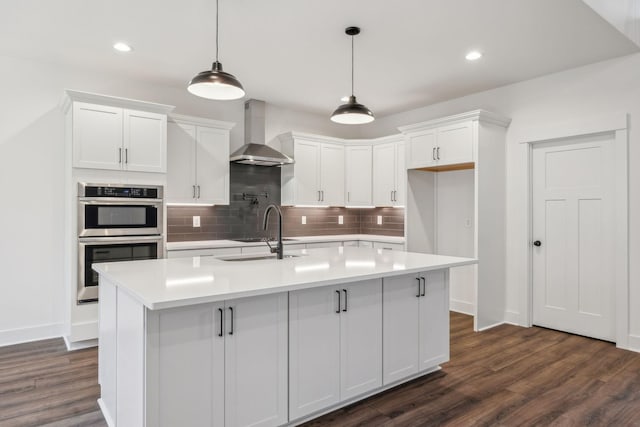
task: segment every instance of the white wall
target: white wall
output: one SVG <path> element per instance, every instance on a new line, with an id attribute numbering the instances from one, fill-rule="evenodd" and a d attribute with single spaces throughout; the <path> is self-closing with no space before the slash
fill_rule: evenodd
<path id="1" fill-rule="evenodd" d="M 200 99 L 188 93 L 184 86 L 174 87 L 158 82 L 143 82 L 94 72 L 16 58 L 0 56 L 2 75 L 0 82 L 0 187 L 2 194 L 0 213 L 0 345 L 52 336 L 60 336 L 67 321 L 65 302 L 66 286 L 63 282 L 65 262 L 64 257 L 64 118 L 58 105 L 66 88 L 174 105 L 176 113 L 192 115 L 238 123 L 231 133 L 231 147 L 238 147 L 243 144 L 244 130 L 243 123 L 244 107 L 242 101 L 217 102 Z M 267 106 L 267 135 L 273 135 L 291 130 L 347 137 L 353 130 L 333 124 L 327 117 L 289 111 L 282 108 Z"/>
<path id="2" fill-rule="evenodd" d="M 507 305 L 506 320 L 526 325 L 525 310 L 525 295 L 528 277 L 525 268 L 528 246 L 525 218 L 526 213 L 527 183 L 526 145 L 519 143 L 528 129 L 556 122 L 577 120 L 614 112 L 629 113 L 629 237 L 630 293 L 629 297 L 631 346 L 640 350 L 640 131 L 640 73 L 640 53 L 566 71 L 425 107 L 378 119 L 369 126 L 362 128 L 362 137 L 374 137 L 396 133 L 398 126 L 405 125 L 480 108 L 501 113 L 512 119 L 507 135 Z"/>

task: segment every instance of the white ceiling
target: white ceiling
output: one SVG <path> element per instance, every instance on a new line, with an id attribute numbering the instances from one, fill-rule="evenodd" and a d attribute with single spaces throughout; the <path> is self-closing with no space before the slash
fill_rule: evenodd
<path id="1" fill-rule="evenodd" d="M 355 93 L 359 100 L 381 116 L 566 69 L 638 51 L 637 47 L 580 0 L 220 0 L 220 58 L 225 70 L 235 75 L 244 85 L 248 97 L 262 99 L 279 106 L 329 115 L 340 103 L 339 98 L 350 93 L 350 42 L 344 31 L 345 26 L 358 25 L 363 31 L 355 40 L 356 70 Z M 98 68 L 117 75 L 148 79 L 159 84 L 183 87 L 197 73 L 210 67 L 214 56 L 215 0 L 16 0 L 0 5 L 0 53 L 91 69 Z M 135 49 L 131 54 L 117 54 L 110 46 L 119 39 L 129 42 Z M 484 58 L 474 63 L 467 62 L 463 56 L 470 48 L 484 51 Z"/>

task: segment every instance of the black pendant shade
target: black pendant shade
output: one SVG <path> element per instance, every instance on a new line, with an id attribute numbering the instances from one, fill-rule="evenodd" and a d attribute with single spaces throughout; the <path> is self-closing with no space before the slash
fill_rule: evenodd
<path id="1" fill-rule="evenodd" d="M 351 94 L 346 104 L 341 105 L 335 110 L 331 116 L 331 120 L 334 122 L 344 124 L 362 124 L 372 122 L 375 118 L 371 110 L 364 105 L 357 102 L 354 92 L 354 36 L 360 33 L 360 27 L 347 27 L 344 32 L 351 37 Z"/>
<path id="2" fill-rule="evenodd" d="M 331 117 L 332 121 L 343 124 L 362 124 L 372 122 L 374 119 L 374 115 L 367 107 L 362 104 L 358 103 L 355 96 L 351 95 L 347 103 L 339 106 L 333 113 Z"/>
<path id="3" fill-rule="evenodd" d="M 211 69 L 199 73 L 189 82 L 188 91 L 194 95 L 209 99 L 220 100 L 230 100 L 242 98 L 245 94 L 244 88 L 237 78 L 231 74 L 223 71 L 222 64 L 218 61 L 219 41 L 219 2 L 216 0 L 216 38 L 215 42 L 216 52 L 216 56 Z"/>
<path id="4" fill-rule="evenodd" d="M 215 61 L 212 66 L 212 69 L 200 72 L 189 82 L 188 91 L 193 94 L 204 98 L 222 100 L 230 100 L 242 98 L 245 94 L 244 88 L 237 78 L 231 74 L 223 71 L 221 62 Z"/>

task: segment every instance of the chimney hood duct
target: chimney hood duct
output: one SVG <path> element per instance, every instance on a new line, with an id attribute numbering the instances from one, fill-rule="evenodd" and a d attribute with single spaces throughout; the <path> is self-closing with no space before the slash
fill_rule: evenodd
<path id="1" fill-rule="evenodd" d="M 265 142 L 265 101 L 251 99 L 245 102 L 245 138 L 246 144 L 234 152 L 230 156 L 230 161 L 236 163 L 260 166 L 278 166 L 295 163 L 293 159 L 266 145 Z"/>

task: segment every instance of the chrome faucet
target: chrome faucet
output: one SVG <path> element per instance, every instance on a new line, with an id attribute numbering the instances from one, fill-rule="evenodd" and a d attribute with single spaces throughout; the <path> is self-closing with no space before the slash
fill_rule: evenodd
<path id="1" fill-rule="evenodd" d="M 266 242 L 270 249 L 271 253 L 277 253 L 277 259 L 283 259 L 283 254 L 282 231 L 282 213 L 279 207 L 275 204 L 271 204 L 266 207 L 264 214 L 263 221 L 263 229 L 267 230 L 268 225 L 268 221 L 271 210 L 275 210 L 278 215 L 278 239 L 276 248 L 271 247 L 271 246 L 267 240 Z"/>

